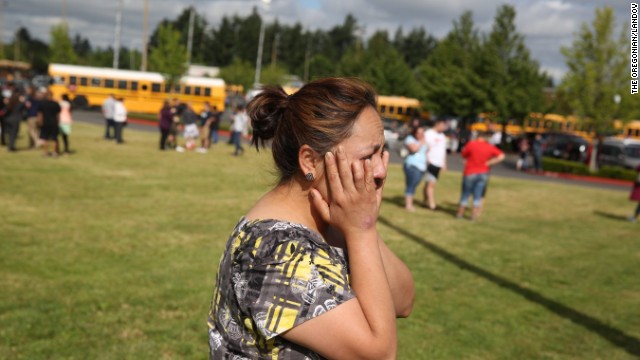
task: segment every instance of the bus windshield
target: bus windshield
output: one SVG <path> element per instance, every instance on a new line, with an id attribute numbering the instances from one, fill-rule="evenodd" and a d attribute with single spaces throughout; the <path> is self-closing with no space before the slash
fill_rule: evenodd
<path id="1" fill-rule="evenodd" d="M 626 155 L 629 157 L 633 158 L 640 159 L 640 145 L 628 145 L 626 148 Z"/>

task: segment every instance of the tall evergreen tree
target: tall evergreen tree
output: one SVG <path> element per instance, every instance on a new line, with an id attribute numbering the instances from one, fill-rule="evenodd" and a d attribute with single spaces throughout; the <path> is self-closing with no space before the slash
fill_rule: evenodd
<path id="1" fill-rule="evenodd" d="M 488 103 L 488 97 L 483 89 L 487 87 L 484 83 L 484 79 L 478 70 L 476 60 L 480 53 L 481 42 L 479 34 L 474 24 L 471 11 L 466 11 L 453 24 L 453 29 L 436 47 L 429 57 L 420 64 L 417 71 L 417 79 L 424 91 L 421 98 L 428 110 L 437 114 L 461 117 L 467 119 L 475 118 L 481 112 L 486 110 Z"/>

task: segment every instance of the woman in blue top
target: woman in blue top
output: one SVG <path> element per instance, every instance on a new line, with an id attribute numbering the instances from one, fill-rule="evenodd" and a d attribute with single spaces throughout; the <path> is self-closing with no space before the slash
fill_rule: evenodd
<path id="1" fill-rule="evenodd" d="M 404 170 L 406 180 L 405 201 L 405 208 L 409 211 L 415 211 L 413 204 L 413 200 L 415 191 L 426 171 L 427 163 L 426 157 L 427 147 L 424 136 L 424 128 L 418 126 L 413 128 L 410 134 L 404 139 L 404 144 L 409 151 L 409 155 L 405 158 L 403 170 Z"/>

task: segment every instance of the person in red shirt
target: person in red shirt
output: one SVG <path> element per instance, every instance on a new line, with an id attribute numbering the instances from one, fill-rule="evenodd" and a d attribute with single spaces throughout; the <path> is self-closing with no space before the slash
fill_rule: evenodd
<path id="1" fill-rule="evenodd" d="M 478 138 L 468 143 L 462 151 L 461 155 L 466 160 L 465 164 L 461 198 L 457 214 L 457 218 L 463 218 L 466 208 L 469 196 L 473 194 L 473 209 L 471 219 L 474 220 L 478 218 L 482 209 L 482 194 L 488 180 L 490 167 L 504 160 L 505 156 L 503 152 L 495 146 L 489 143 L 487 139 L 492 134 L 484 134 Z"/>

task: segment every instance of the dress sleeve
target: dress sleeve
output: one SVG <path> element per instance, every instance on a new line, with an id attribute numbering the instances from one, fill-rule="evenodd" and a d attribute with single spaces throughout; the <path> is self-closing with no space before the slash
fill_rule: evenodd
<path id="1" fill-rule="evenodd" d="M 263 238 L 261 244 L 274 244 L 257 248 L 252 265 L 234 274 L 233 283 L 241 310 L 251 320 L 251 324 L 244 323 L 253 327 L 268 340 L 326 312 L 355 297 L 349 284 L 346 261 L 344 257 L 336 256 L 333 248 L 321 246 L 311 241 L 299 238 L 300 232 L 279 232 L 268 234 L 271 239 Z"/>

